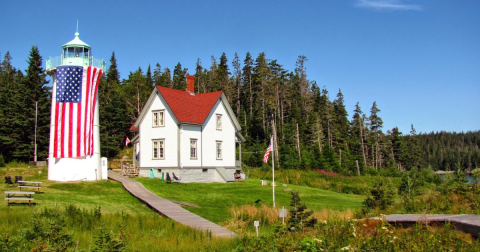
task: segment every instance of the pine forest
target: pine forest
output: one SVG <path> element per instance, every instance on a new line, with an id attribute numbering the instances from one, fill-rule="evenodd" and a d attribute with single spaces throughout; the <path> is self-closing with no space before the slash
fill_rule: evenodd
<path id="1" fill-rule="evenodd" d="M 417 168 L 428 168 L 434 170 L 471 170 L 480 166 L 480 130 L 465 132 L 435 132 L 418 134 L 412 124 L 410 132 L 400 132 L 398 128 L 384 129 L 381 114 L 381 105 L 374 101 L 370 104 L 356 104 L 353 115 L 348 115 L 341 90 L 334 94 L 309 79 L 306 70 L 307 57 L 302 55 L 298 57 L 293 71 L 285 69 L 277 60 L 268 59 L 264 52 L 256 56 L 247 53 L 243 59 L 237 53 L 229 60 L 224 52 L 218 59 L 213 55 L 207 65 L 198 58 L 194 72 L 182 67 L 180 61 L 172 70 L 157 63 L 152 70 L 150 64 L 146 70 L 139 68 L 129 73 L 127 78 L 120 80 L 115 53 L 112 53 L 109 66 L 99 85 L 101 155 L 112 158 L 124 147 L 126 136 L 132 136 L 129 128 L 136 120 L 155 85 L 186 90 L 186 74 L 195 75 L 195 91 L 199 93 L 223 90 L 242 127 L 242 134 L 247 140 L 242 146 L 242 162 L 249 167 L 262 167 L 262 158 L 271 136 L 274 135 L 275 167 L 281 169 L 322 169 L 343 174 L 372 173 L 388 170 L 409 170 Z M 38 160 L 44 160 L 48 157 L 51 85 L 47 79 L 39 49 L 33 45 L 28 60 L 28 68 L 22 72 L 11 65 L 12 56 L 7 52 L 0 52 L 3 59 L 0 66 L 0 155 L 7 163 L 14 160 L 26 162 L 33 160 L 35 137 L 35 111 L 37 115 L 37 150 Z"/>

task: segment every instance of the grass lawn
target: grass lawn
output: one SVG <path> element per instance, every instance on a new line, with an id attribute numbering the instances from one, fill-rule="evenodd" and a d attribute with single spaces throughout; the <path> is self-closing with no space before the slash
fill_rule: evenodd
<path id="1" fill-rule="evenodd" d="M 15 211 L 20 210 L 31 211 L 36 207 L 48 207 L 74 205 L 86 209 L 92 209 L 100 207 L 103 213 L 111 213 L 122 212 L 132 214 L 152 213 L 153 211 L 127 192 L 120 183 L 114 181 L 70 182 L 57 182 L 47 180 L 47 168 L 25 167 L 8 168 L 0 168 L 0 173 L 2 176 L 12 176 L 12 181 L 14 181 L 14 176 L 18 175 L 22 175 L 24 180 L 42 182 L 41 193 L 35 193 L 33 202 L 38 204 L 34 207 L 30 207 L 21 205 L 15 205 L 7 206 L 7 202 L 0 205 L 0 211 Z M 4 182 L 0 185 L 1 191 L 16 191 L 20 190 L 15 186 L 7 186 Z"/>
<path id="2" fill-rule="evenodd" d="M 190 207 L 184 207 L 190 211 L 218 224 L 228 220 L 231 216 L 229 209 L 234 206 L 247 204 L 252 205 L 265 203 L 271 207 L 273 202 L 272 186 L 262 186 L 260 180 L 256 179 L 249 179 L 245 182 L 231 183 L 210 183 L 206 184 L 202 183 L 170 183 L 172 184 L 162 183 L 160 179 L 138 178 L 136 180 L 140 182 L 148 189 L 164 198 L 198 205 L 200 208 Z M 330 191 L 303 186 L 289 185 L 285 187 L 278 183 L 275 191 L 276 207 L 280 208 L 284 205 L 288 210 L 291 197 L 290 191 L 295 190 L 299 191 L 302 202 L 306 203 L 307 207 L 316 211 L 324 209 L 341 210 L 352 209 L 361 207 L 364 196 L 342 194 Z"/>

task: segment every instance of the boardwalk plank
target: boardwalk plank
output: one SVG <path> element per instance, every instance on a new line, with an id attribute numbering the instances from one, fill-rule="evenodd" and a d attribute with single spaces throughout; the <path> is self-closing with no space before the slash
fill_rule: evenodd
<path id="1" fill-rule="evenodd" d="M 472 234 L 472 236 L 479 237 L 480 235 L 480 215 L 469 215 L 465 214 L 461 215 L 443 214 L 395 214 L 391 215 L 387 215 L 380 217 L 389 223 L 396 224 L 412 225 L 418 222 L 419 223 L 429 224 L 432 223 L 441 223 L 450 222 L 455 228 L 464 232 Z"/>
<path id="2" fill-rule="evenodd" d="M 174 203 L 159 196 L 146 189 L 142 184 L 137 181 L 134 181 L 110 170 L 108 172 L 108 177 L 111 179 L 122 183 L 125 189 L 133 195 L 159 213 L 180 223 L 204 231 L 210 231 L 213 236 L 230 238 L 236 236 L 235 233 L 218 225 L 203 218 L 188 211 Z"/>

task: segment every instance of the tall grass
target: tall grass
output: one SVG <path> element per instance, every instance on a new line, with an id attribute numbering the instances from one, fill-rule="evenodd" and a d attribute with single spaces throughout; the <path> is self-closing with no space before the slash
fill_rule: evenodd
<path id="1" fill-rule="evenodd" d="M 263 203 L 260 207 L 253 205 L 244 205 L 232 207 L 229 209 L 232 217 L 227 221 L 223 223 L 223 226 L 238 233 L 244 233 L 248 231 L 252 232 L 254 231 L 253 227 L 254 221 L 259 221 L 263 227 L 267 226 L 268 227 L 278 222 L 278 208 L 275 209 L 270 207 Z"/>
<path id="2" fill-rule="evenodd" d="M 38 248 L 47 244 L 53 248 L 59 248 L 60 241 L 55 242 L 49 234 L 57 232 L 57 236 L 65 240 L 64 244 L 70 244 L 65 251 L 91 251 L 99 241 L 99 237 L 109 235 L 111 239 L 103 242 L 116 242 L 122 244 L 127 251 L 224 251 L 232 246 L 232 241 L 212 237 L 211 233 L 199 231 L 176 223 L 170 219 L 164 218 L 157 214 L 131 215 L 119 212 L 103 214 L 100 208 L 89 209 L 81 209 L 69 204 L 66 208 L 37 208 L 33 214 L 25 211 L 14 211 L 0 212 L 0 218 L 5 221 L 0 222 L 0 248 L 5 245 L 8 239 L 18 240 L 10 250 L 0 249 L 4 251 L 17 251 L 17 247 L 26 250 Z"/>
<path id="3" fill-rule="evenodd" d="M 331 172 L 322 172 L 322 170 L 304 171 L 306 170 L 277 170 L 275 173 L 275 182 L 305 186 L 349 194 L 368 195 L 370 189 L 377 180 L 385 178 L 381 176 L 345 176 Z M 253 178 L 272 180 L 272 173 L 270 170 L 254 169 L 250 169 L 250 176 Z M 391 178 L 394 183 L 398 185 L 400 182 L 400 178 Z"/>
<path id="4" fill-rule="evenodd" d="M 433 227 L 420 224 L 409 228 L 397 228 L 389 225 L 383 221 L 367 219 L 363 220 L 331 218 L 327 221 L 321 221 L 314 228 L 301 231 L 302 232 L 264 233 L 258 238 L 253 235 L 247 235 L 243 236 L 241 242 L 237 243 L 236 251 L 480 251 L 480 242 L 470 235 L 454 230 L 452 226 L 447 223 L 445 226 L 437 227 Z"/>

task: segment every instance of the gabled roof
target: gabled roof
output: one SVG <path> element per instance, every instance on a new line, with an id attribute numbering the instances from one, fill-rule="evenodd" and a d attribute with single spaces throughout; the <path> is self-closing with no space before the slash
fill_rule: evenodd
<path id="1" fill-rule="evenodd" d="M 243 143 L 246 139 L 240 134 L 241 127 L 223 91 L 212 92 L 200 94 L 196 93 L 194 94 L 187 91 L 182 91 L 164 87 L 156 86 L 153 90 L 136 121 L 130 128 L 131 131 L 138 131 L 141 123 L 143 119 L 148 112 L 153 101 L 159 97 L 165 101 L 167 106 L 167 109 L 171 111 L 176 122 L 180 124 L 192 124 L 203 125 L 205 122 L 208 116 L 212 111 L 215 104 L 219 101 L 222 106 L 224 106 L 230 120 L 235 128 L 237 136 Z"/>
<path id="2" fill-rule="evenodd" d="M 168 105 L 179 122 L 182 123 L 203 124 L 214 106 L 222 94 L 224 92 L 220 91 L 200 94 L 193 94 L 189 92 L 159 86 L 155 86 Z"/>
<path id="3" fill-rule="evenodd" d="M 129 130 L 132 131 L 137 131 L 140 129 L 134 125 L 136 124 L 132 124 Z"/>

